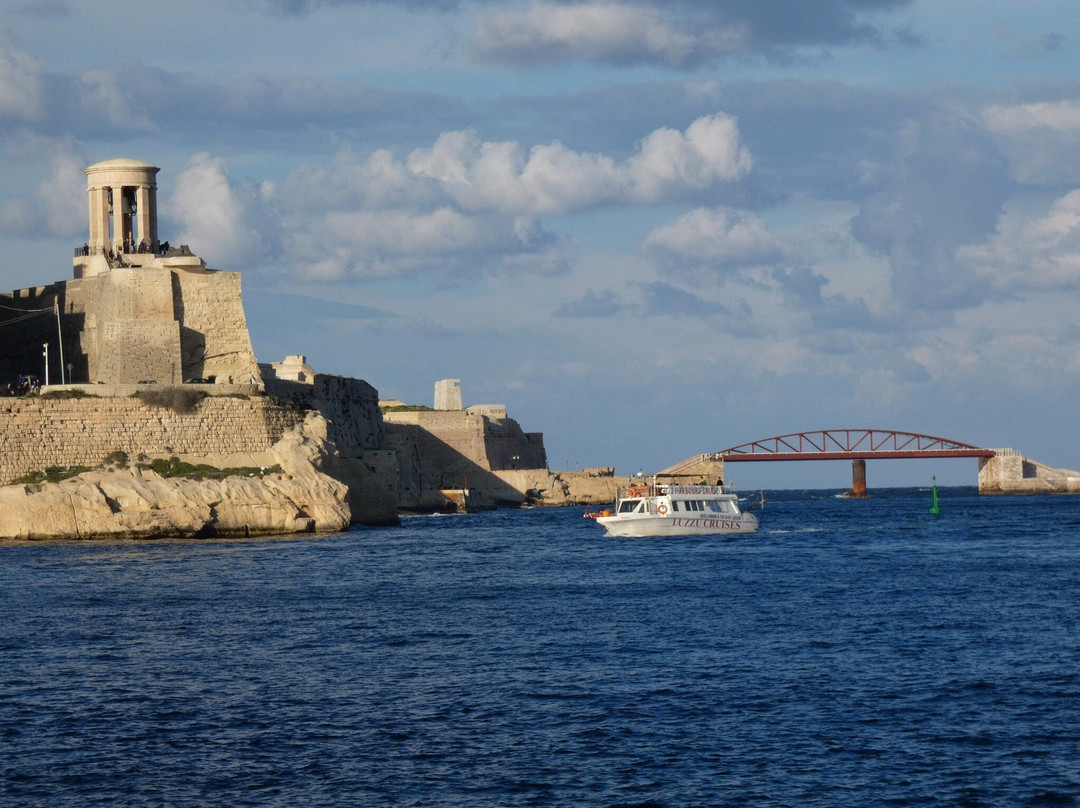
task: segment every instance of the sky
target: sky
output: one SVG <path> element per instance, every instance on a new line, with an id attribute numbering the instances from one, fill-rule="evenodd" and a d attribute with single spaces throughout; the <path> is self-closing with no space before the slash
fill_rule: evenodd
<path id="1" fill-rule="evenodd" d="M 263 363 L 302 353 L 317 371 L 363 378 L 384 397 L 431 406 L 436 379 L 459 378 L 465 405 L 499 403 L 529 432 L 543 432 L 551 469 L 614 466 L 619 474 L 659 470 L 693 455 L 803 430 L 874 428 L 922 433 L 990 448 L 1011 448 L 1052 467 L 1080 469 L 1075 413 L 1080 391 L 1080 6 L 1073 0 L 463 0 L 111 0 L 9 0 L 0 6 L 0 288 L 13 289 L 70 278 L 72 249 L 87 239 L 86 165 L 127 157 L 157 165 L 160 238 L 189 246 L 213 268 L 240 271 L 252 346 Z M 850 463 L 740 463 L 727 475 L 742 488 L 849 487 Z M 975 485 L 977 460 L 868 462 L 867 485 Z"/>

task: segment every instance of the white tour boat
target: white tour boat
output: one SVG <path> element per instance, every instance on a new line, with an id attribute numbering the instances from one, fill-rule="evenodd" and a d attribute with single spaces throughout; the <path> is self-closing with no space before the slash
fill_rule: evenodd
<path id="1" fill-rule="evenodd" d="M 658 484 L 654 480 L 651 484 L 631 485 L 624 491 L 618 491 L 614 514 L 595 516 L 596 522 L 605 528 L 608 536 L 631 537 L 701 535 L 747 533 L 755 532 L 759 526 L 758 520 L 753 514 L 740 509 L 737 496 L 731 486 Z"/>

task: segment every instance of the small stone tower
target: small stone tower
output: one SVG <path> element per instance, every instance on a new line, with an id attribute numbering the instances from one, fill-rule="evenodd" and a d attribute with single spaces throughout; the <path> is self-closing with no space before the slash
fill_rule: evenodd
<path id="1" fill-rule="evenodd" d="M 444 379 L 435 382 L 434 407 L 435 410 L 458 410 L 462 409 L 462 398 L 460 384 L 460 380 L 456 379 Z"/>

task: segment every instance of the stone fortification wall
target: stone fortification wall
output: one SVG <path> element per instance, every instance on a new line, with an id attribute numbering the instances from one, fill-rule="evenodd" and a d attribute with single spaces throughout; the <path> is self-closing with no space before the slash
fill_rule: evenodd
<path id="1" fill-rule="evenodd" d="M 322 471 L 348 486 L 348 501 L 355 521 L 364 525 L 397 524 L 398 482 L 398 457 L 393 448 L 386 445 L 383 420 L 378 404 L 378 391 L 364 380 L 315 373 L 309 383 L 275 378 L 272 368 L 263 365 L 266 393 L 301 409 L 310 409 L 318 412 L 328 421 L 327 436 L 337 449 L 337 455 L 324 461 Z"/>
<path id="2" fill-rule="evenodd" d="M 176 385 L 182 381 L 180 363 L 176 360 L 179 355 L 180 335 L 179 324 L 173 321 L 152 321 L 106 322 L 97 330 L 97 337 L 100 347 L 97 375 L 124 384 L 148 380 Z"/>
<path id="3" fill-rule="evenodd" d="M 106 379 L 118 383 L 134 383 L 141 380 L 154 380 L 165 383 L 182 382 L 180 360 L 180 327 L 173 317 L 174 306 L 172 283 L 168 272 L 129 268 L 119 268 L 99 276 L 57 284 L 63 310 L 61 324 L 65 326 L 66 360 L 73 364 L 73 379 Z"/>
<path id="4" fill-rule="evenodd" d="M 501 471 L 496 474 L 515 489 L 525 492 L 529 504 L 549 506 L 584 505 L 614 505 L 617 488 L 628 486 L 635 478 L 614 476 L 613 469 L 596 469 L 581 471 L 566 471 L 552 472 L 542 469 L 528 469 L 517 471 Z"/>
<path id="5" fill-rule="evenodd" d="M 378 391 L 364 380 L 316 373 L 310 383 L 266 377 L 264 381 L 266 393 L 302 408 L 318 410 L 329 422 L 328 438 L 337 445 L 340 451 L 383 449 L 383 420 L 378 404 Z"/>
<path id="6" fill-rule="evenodd" d="M 258 369 L 251 344 L 242 303 L 240 274 L 235 272 L 208 270 L 204 271 L 176 271 L 171 273 L 175 290 L 175 317 L 182 325 L 182 359 L 187 377 L 215 378 L 219 382 L 225 382 L 231 375 L 236 383 L 247 382 L 254 376 L 258 379 Z"/>
<path id="7" fill-rule="evenodd" d="M 310 412 L 299 426 L 290 429 L 270 450 L 264 466 L 270 473 L 201 480 L 161 476 L 152 469 L 112 464 L 54 483 L 19 484 L 0 487 L 0 539 L 64 539 L 241 536 L 344 530 L 350 523 L 345 486 L 318 471 L 319 461 L 333 451 L 325 439 L 325 418 Z"/>
<path id="8" fill-rule="evenodd" d="M 494 419 L 471 409 L 454 411 L 409 410 L 384 412 L 386 444 L 397 451 L 399 467 L 400 504 L 402 508 L 423 510 L 440 509 L 446 500 L 439 492 L 445 489 L 472 489 L 498 503 L 519 504 L 529 500 L 525 490 L 515 485 L 516 477 L 505 478 L 496 472 L 503 470 L 538 469 L 546 472 L 547 465 L 541 433 L 524 433 L 517 422 L 508 418 Z"/>
<path id="9" fill-rule="evenodd" d="M 49 312 L 20 321 L 18 327 L 5 329 L 10 337 L 0 345 L 0 372 L 42 374 L 42 343 L 49 342 L 51 382 L 61 379 L 61 347 L 64 364 L 72 365 L 70 376 L 64 367 L 65 380 L 79 382 L 132 383 L 149 379 L 161 384 L 179 383 L 192 378 L 211 378 L 224 382 L 231 376 L 237 384 L 259 376 L 246 325 L 238 273 L 191 268 L 145 267 L 116 267 L 100 274 L 14 292 L 0 298 L 6 308 L 0 310 L 0 324 L 23 316 L 16 310 Z M 60 324 L 51 312 L 55 303 L 60 307 Z M 62 335 L 62 346 L 58 344 L 58 329 Z"/>
<path id="10" fill-rule="evenodd" d="M 6 484 L 27 473 L 53 466 L 96 466 L 109 454 L 117 450 L 126 451 L 133 460 L 140 452 L 154 457 L 173 454 L 195 457 L 211 455 L 253 455 L 267 452 L 288 429 L 302 422 L 303 414 L 274 404 L 262 397 L 247 399 L 224 397 L 203 399 L 191 413 L 182 414 L 132 398 L 53 399 L 32 397 L 28 398 L 0 398 L 0 484 Z"/>
<path id="11" fill-rule="evenodd" d="M 997 449 L 994 457 L 979 460 L 978 486 L 980 494 L 1080 493 L 1080 472 L 1053 468 L 1025 457 L 1014 449 Z"/>

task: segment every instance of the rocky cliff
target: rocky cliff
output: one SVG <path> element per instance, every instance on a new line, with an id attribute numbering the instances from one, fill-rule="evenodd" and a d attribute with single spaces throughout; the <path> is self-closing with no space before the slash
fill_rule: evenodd
<path id="1" fill-rule="evenodd" d="M 0 486 L 0 539 L 69 539 L 243 536 L 342 530 L 351 523 L 346 486 L 318 470 L 336 451 L 326 439 L 326 420 L 314 413 L 285 433 L 269 452 L 283 473 L 246 477 L 233 476 L 220 480 L 197 480 L 165 478 L 147 468 L 113 468 L 86 472 L 58 483 Z"/>
<path id="2" fill-rule="evenodd" d="M 385 443 L 377 390 L 364 380 L 315 373 L 309 380 L 302 382 L 277 378 L 267 365 L 263 367 L 266 391 L 277 400 L 286 402 L 300 411 L 312 410 L 322 415 L 327 424 L 327 438 L 337 450 L 323 461 L 320 469 L 348 487 L 348 501 L 355 522 L 367 525 L 397 525 L 398 475 L 397 452 Z"/>

